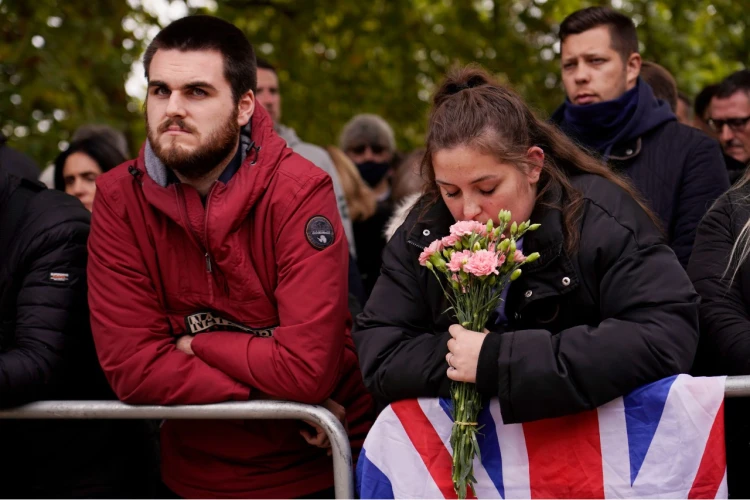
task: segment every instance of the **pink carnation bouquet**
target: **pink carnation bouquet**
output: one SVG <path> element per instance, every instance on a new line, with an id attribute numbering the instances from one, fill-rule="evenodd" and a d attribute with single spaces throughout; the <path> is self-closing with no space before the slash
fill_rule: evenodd
<path id="1" fill-rule="evenodd" d="M 419 263 L 433 272 L 441 286 L 459 323 L 465 328 L 477 332 L 482 332 L 491 314 L 497 307 L 504 288 L 521 275 L 521 266 L 539 259 L 538 252 L 525 256 L 517 248 L 517 242 L 526 232 L 537 230 L 540 224 L 531 224 L 527 221 L 518 225 L 515 221 L 508 227 L 512 214 L 505 210 L 499 213 L 497 228 L 490 219 L 486 225 L 475 221 L 460 221 L 451 226 L 449 235 L 430 244 L 419 256 Z M 473 473 L 473 458 L 480 453 L 476 435 L 479 429 L 476 422 L 483 402 L 473 383 L 453 382 L 451 390 L 452 400 L 453 425 L 450 442 L 453 452 L 452 479 L 458 498 L 466 498 L 468 489 L 476 483 Z"/>

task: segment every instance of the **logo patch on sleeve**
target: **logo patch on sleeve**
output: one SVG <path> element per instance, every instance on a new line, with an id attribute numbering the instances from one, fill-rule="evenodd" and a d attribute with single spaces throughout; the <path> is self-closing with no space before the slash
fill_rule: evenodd
<path id="1" fill-rule="evenodd" d="M 52 271 L 49 275 L 49 280 L 54 282 L 65 283 L 63 282 L 68 282 L 70 278 L 69 273 L 53 272 Z"/>
<path id="2" fill-rule="evenodd" d="M 307 222 L 305 230 L 307 240 L 315 249 L 322 250 L 334 243 L 335 237 L 333 227 L 331 223 L 326 217 L 318 215 L 313 217 Z"/>

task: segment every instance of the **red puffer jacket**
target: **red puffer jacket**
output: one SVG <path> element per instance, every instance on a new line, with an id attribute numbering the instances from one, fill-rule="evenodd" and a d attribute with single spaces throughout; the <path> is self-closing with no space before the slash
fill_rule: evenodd
<path id="1" fill-rule="evenodd" d="M 325 172 L 291 151 L 274 131 L 268 113 L 257 107 L 252 120 L 252 138 L 261 150 L 251 151 L 238 171 L 226 185 L 217 181 L 203 204 L 197 191 L 186 184 L 159 185 L 147 174 L 143 150 L 138 158 L 99 177 L 89 245 L 89 294 L 93 332 L 100 361 L 111 386 L 122 401 L 135 404 L 206 404 L 260 397 L 319 404 L 329 397 L 346 408 L 352 448 L 358 450 L 370 425 L 372 402 L 363 384 L 352 339 L 347 304 L 347 244 L 337 210 L 331 181 Z M 183 497 L 297 497 L 325 489 L 333 485 L 332 462 L 324 450 L 308 445 L 299 433 L 304 424 L 296 421 L 167 421 L 162 428 L 162 476 L 167 485 Z M 192 357 L 176 350 L 175 337 L 197 330 Z M 315 221 L 330 220 L 334 241 L 316 242 Z"/>

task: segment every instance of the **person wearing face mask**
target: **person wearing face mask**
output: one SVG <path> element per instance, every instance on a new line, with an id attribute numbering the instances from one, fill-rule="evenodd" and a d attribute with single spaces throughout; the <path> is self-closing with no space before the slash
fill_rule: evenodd
<path id="1" fill-rule="evenodd" d="M 486 72 L 471 67 L 453 72 L 438 89 L 428 123 L 424 168 L 429 184 L 424 194 L 384 251 L 382 273 L 362 314 L 358 316 L 354 335 L 365 383 L 380 404 L 417 397 L 448 397 L 451 381 L 472 382 L 484 396 L 498 397 L 505 424 L 555 417 L 595 408 L 648 383 L 689 370 L 698 341 L 698 297 L 686 273 L 656 227 L 655 218 L 626 180 L 580 149 L 555 126 L 537 118 L 518 95 L 493 80 Z M 523 253 L 539 252 L 540 259 L 523 267 L 523 275 L 509 286 L 508 293 L 486 325 L 490 333 L 472 332 L 458 325 L 435 276 L 417 261 L 422 250 L 435 240 L 448 235 L 450 226 L 460 220 L 495 221 L 500 210 L 510 210 L 514 221 L 540 223 L 540 229 L 523 236 Z"/>
<path id="2" fill-rule="evenodd" d="M 103 138 L 94 136 L 71 143 L 69 147 L 56 158 L 54 169 L 54 188 L 65 192 L 79 199 L 88 211 L 92 211 L 96 189 L 96 180 L 99 176 L 126 161 L 126 157 L 116 148 Z"/>
<path id="3" fill-rule="evenodd" d="M 377 200 L 376 210 L 370 217 L 353 222 L 354 235 L 357 252 L 358 264 L 367 297 L 368 297 L 379 275 L 382 261 L 382 252 L 386 243 L 384 230 L 393 212 L 393 205 L 391 185 L 391 178 L 397 158 L 394 133 L 391 127 L 382 117 L 372 114 L 361 114 L 353 117 L 342 130 L 339 141 L 340 148 L 356 166 L 360 176 L 371 189 Z"/>

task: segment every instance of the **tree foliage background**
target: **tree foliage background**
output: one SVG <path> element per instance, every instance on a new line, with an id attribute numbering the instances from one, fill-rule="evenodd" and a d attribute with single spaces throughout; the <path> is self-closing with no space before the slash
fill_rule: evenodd
<path id="1" fill-rule="evenodd" d="M 692 95 L 750 62 L 750 42 L 744 32 L 750 23 L 750 10 L 735 0 L 612 0 L 603 3 L 580 0 L 320 0 L 217 0 L 211 8 L 196 8 L 187 0 L 187 13 L 211 12 L 237 24 L 248 36 L 259 54 L 278 67 L 283 101 L 283 122 L 295 128 L 304 140 L 324 145 L 335 144 L 343 124 L 356 113 L 371 112 L 384 116 L 393 126 L 402 150 L 419 146 L 423 137 L 430 96 L 446 71 L 455 64 L 478 63 L 515 87 L 541 113 L 550 113 L 563 99 L 559 76 L 559 49 L 556 34 L 560 21 L 573 11 L 590 5 L 607 4 L 627 14 L 637 23 L 643 58 L 660 63 L 674 74 L 681 90 Z M 51 162 L 78 126 L 90 122 L 110 124 L 126 132 L 134 155 L 145 135 L 140 100 L 127 94 L 124 85 L 134 61 L 139 58 L 147 41 L 158 31 L 160 23 L 147 4 L 156 0 L 0 0 L 0 129 L 14 147 L 29 154 L 43 166 Z M 163 5 L 184 4 L 184 0 L 157 0 Z"/>

